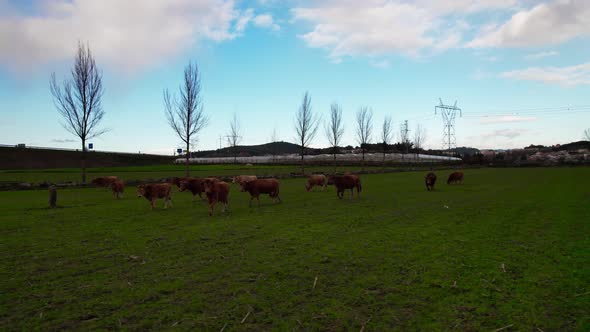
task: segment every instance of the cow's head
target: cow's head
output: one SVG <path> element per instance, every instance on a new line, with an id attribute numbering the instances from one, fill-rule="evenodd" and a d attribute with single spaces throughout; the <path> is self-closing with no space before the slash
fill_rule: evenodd
<path id="1" fill-rule="evenodd" d="M 179 189 L 179 191 L 183 192 L 188 189 L 188 181 L 179 181 L 177 185 Z"/>
<path id="2" fill-rule="evenodd" d="M 207 178 L 202 181 L 202 187 L 205 193 L 210 193 L 214 191 L 215 184 L 220 180 L 218 180 L 214 178 Z"/>
<path id="3" fill-rule="evenodd" d="M 232 183 L 239 183 L 239 178 L 238 176 L 234 176 L 232 179 Z"/>
<path id="4" fill-rule="evenodd" d="M 306 183 L 305 186 L 306 191 L 310 192 L 309 191 L 311 190 L 311 185 L 308 183 Z"/>
<path id="5" fill-rule="evenodd" d="M 137 188 L 137 196 L 140 197 L 144 197 L 144 196 L 146 193 L 146 186 L 144 185 L 139 185 Z"/>
<path id="6" fill-rule="evenodd" d="M 327 185 L 334 185 L 334 179 L 337 177 L 333 175 L 330 175 L 327 180 Z"/>
<path id="7" fill-rule="evenodd" d="M 97 185 L 103 185 L 104 181 L 104 178 L 100 177 L 98 178 L 96 178 L 91 181 L 92 184 Z"/>

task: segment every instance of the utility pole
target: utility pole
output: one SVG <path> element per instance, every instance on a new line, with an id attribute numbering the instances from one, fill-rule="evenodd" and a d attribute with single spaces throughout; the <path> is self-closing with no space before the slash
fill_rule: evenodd
<path id="1" fill-rule="evenodd" d="M 439 111 L 442 115 L 443 121 L 443 149 L 447 149 L 450 156 L 452 148 L 456 148 L 455 123 L 455 119 L 458 112 L 460 117 L 462 117 L 462 110 L 457 107 L 457 102 L 456 100 L 453 106 L 447 105 L 446 106 L 443 102 L 439 97 L 440 105 L 435 106 L 435 116 Z"/>

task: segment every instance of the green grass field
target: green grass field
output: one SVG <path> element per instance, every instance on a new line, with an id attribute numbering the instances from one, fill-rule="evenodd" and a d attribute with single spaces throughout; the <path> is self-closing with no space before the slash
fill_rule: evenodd
<path id="1" fill-rule="evenodd" d="M 1 269 L 2 273 L 0 330 L 89 330 L 96 329 L 226 331 L 299 330 L 303 331 L 350 330 L 358 331 L 423 330 L 491 331 L 505 327 L 504 331 L 590 331 L 590 168 L 539 168 L 535 169 L 488 169 L 466 170 L 464 185 L 448 186 L 442 181 L 451 171 L 439 171 L 436 192 L 426 192 L 423 182 L 424 171 L 361 176 L 364 190 L 359 200 L 337 200 L 333 187 L 327 192 L 304 192 L 303 179 L 283 180 L 281 191 L 283 203 L 274 205 L 264 196 L 261 208 L 248 208 L 248 196 L 233 186 L 230 195 L 230 214 L 208 217 L 204 203 L 191 203 L 190 194 L 174 193 L 174 208 L 150 210 L 146 200 L 135 197 L 134 188 L 128 188 L 125 198 L 116 202 L 104 188 L 60 190 L 57 210 L 48 210 L 46 190 L 0 192 Z"/>

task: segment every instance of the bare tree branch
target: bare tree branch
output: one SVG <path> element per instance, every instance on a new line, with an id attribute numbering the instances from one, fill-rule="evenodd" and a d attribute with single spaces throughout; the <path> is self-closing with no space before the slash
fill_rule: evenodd
<path id="1" fill-rule="evenodd" d="M 336 156 L 337 150 L 341 142 L 344 131 L 343 121 L 342 116 L 342 109 L 339 104 L 333 103 L 331 106 L 329 119 L 325 126 L 325 133 L 331 147 L 333 151 L 333 159 L 336 160 Z"/>
<path id="2" fill-rule="evenodd" d="M 305 92 L 302 102 L 296 115 L 295 127 L 296 131 L 296 139 L 300 146 L 301 150 L 301 162 L 302 172 L 304 172 L 304 159 L 305 149 L 308 148 L 315 137 L 317 133 L 319 121 L 318 117 L 313 113 L 311 105 L 311 97 L 308 92 Z"/>
<path id="3" fill-rule="evenodd" d="M 391 116 L 386 116 L 383 122 L 381 134 L 381 138 L 383 146 L 383 161 L 385 164 L 385 157 L 387 150 L 388 145 L 390 144 L 393 139 L 392 125 L 392 121 Z"/>
<path id="4" fill-rule="evenodd" d="M 100 129 L 99 126 L 105 114 L 101 102 L 103 94 L 102 74 L 98 69 L 91 51 L 89 45 L 79 42 L 75 59 L 74 65 L 70 72 L 71 78 L 64 79 L 61 84 L 57 82 L 55 73 L 52 73 L 50 80 L 50 89 L 55 107 L 63 120 L 62 125 L 67 131 L 81 139 L 82 147 L 82 160 L 81 164 L 82 172 L 82 182 L 86 183 L 86 155 L 87 151 L 86 144 L 87 140 L 94 138 L 103 134 L 108 130 Z"/>
<path id="5" fill-rule="evenodd" d="M 237 145 L 241 142 L 242 138 L 241 133 L 241 129 L 239 121 L 235 112 L 232 119 L 230 122 L 230 130 L 227 136 L 229 145 L 232 147 L 232 151 L 234 156 L 234 163 L 237 163 Z"/>
<path id="6" fill-rule="evenodd" d="M 276 127 L 274 127 L 270 139 L 272 145 L 271 147 L 271 151 L 273 158 L 273 162 L 277 161 L 276 160 L 277 150 L 277 144 L 279 140 Z"/>
<path id="7" fill-rule="evenodd" d="M 356 117 L 356 137 L 357 141 L 361 148 L 362 152 L 362 159 L 364 163 L 365 157 L 365 145 L 370 143 L 372 134 L 372 119 L 373 115 L 372 110 L 365 106 L 360 108 L 357 112 Z"/>
<path id="8" fill-rule="evenodd" d="M 190 174 L 189 166 L 190 152 L 191 144 L 199 138 L 196 137 L 201 130 L 208 125 L 209 120 L 204 111 L 202 96 L 200 74 L 196 63 L 189 62 L 189 64 L 185 67 L 183 84 L 178 89 L 178 95 L 172 95 L 166 88 L 163 93 L 165 110 L 167 119 L 170 126 L 176 134 L 186 145 L 186 177 Z"/>
<path id="9" fill-rule="evenodd" d="M 414 146 L 416 150 L 416 154 L 418 155 L 419 151 L 424 148 L 424 144 L 427 138 L 427 133 L 425 128 L 424 128 L 419 124 L 418 123 L 414 132 Z"/>
<path id="10" fill-rule="evenodd" d="M 584 133 L 584 138 L 586 141 L 590 141 L 590 128 L 589 128 L 585 130 Z"/>

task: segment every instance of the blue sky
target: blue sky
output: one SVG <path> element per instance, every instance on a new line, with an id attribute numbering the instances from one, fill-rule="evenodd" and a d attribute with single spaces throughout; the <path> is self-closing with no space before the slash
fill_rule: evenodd
<path id="1" fill-rule="evenodd" d="M 412 132 L 418 123 L 427 130 L 426 147 L 441 148 L 442 119 L 433 113 L 439 97 L 449 104 L 457 100 L 465 115 L 456 121 L 457 145 L 484 148 L 515 148 L 533 144 L 553 144 L 581 140 L 584 129 L 590 128 L 590 1 L 458 0 L 450 3 L 432 0 L 254 1 L 204 0 L 139 1 L 40 0 L 0 2 L 0 143 L 77 148 L 78 140 L 62 128 L 49 91 L 49 78 L 52 72 L 63 78 L 71 66 L 78 39 L 88 42 L 104 75 L 105 92 L 102 104 L 107 114 L 102 125 L 110 131 L 93 142 L 98 150 L 170 153 L 181 143 L 166 123 L 161 90 L 176 88 L 181 81 L 183 68 L 190 59 L 197 62 L 202 73 L 203 97 L 210 124 L 200 134 L 195 149 L 217 148 L 220 136 L 228 132 L 229 122 L 235 111 L 243 127 L 243 144 L 267 143 L 275 127 L 281 140 L 294 141 L 294 116 L 305 90 L 311 92 L 313 110 L 326 120 L 331 102 L 341 103 L 346 121 L 344 143 L 356 145 L 354 115 L 360 106 L 370 106 L 374 113 L 374 142 L 384 117 L 390 115 L 397 126 L 406 119 Z M 321 129 L 312 146 L 325 146 L 327 141 Z"/>

